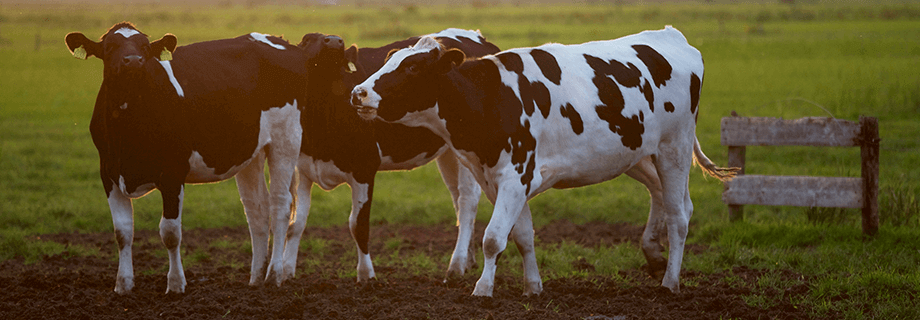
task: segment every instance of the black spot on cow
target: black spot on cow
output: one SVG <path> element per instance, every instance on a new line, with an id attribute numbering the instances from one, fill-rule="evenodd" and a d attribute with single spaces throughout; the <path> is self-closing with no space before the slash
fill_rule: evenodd
<path id="1" fill-rule="evenodd" d="M 665 82 L 671 78 L 672 68 L 668 61 L 659 53 L 648 45 L 633 45 L 632 48 L 636 51 L 639 58 L 647 67 L 656 86 L 660 88 Z"/>
<path id="2" fill-rule="evenodd" d="M 576 135 L 580 135 L 584 130 L 583 123 L 582 119 L 580 115 L 571 104 L 570 102 L 565 105 L 560 107 L 560 111 L 561 115 L 569 120 L 571 124 L 573 131 Z"/>
<path id="3" fill-rule="evenodd" d="M 665 111 L 668 112 L 674 112 L 675 109 L 673 104 L 670 102 L 665 102 L 664 107 Z"/>
<path id="4" fill-rule="evenodd" d="M 549 92 L 547 88 L 543 83 L 539 82 L 531 83 L 531 89 L 533 92 L 533 99 L 537 106 L 540 110 L 543 117 L 548 118 L 551 107 L 551 98 Z"/>
<path id="5" fill-rule="evenodd" d="M 507 70 L 520 74 L 523 73 L 524 68 L 522 59 L 518 54 L 509 52 L 505 52 L 497 55 L 498 59 Z"/>
<path id="6" fill-rule="evenodd" d="M 648 104 L 650 111 L 654 112 L 654 93 L 652 88 L 649 82 L 647 80 L 644 85 L 640 88 L 640 90 L 644 95 L 645 98 L 648 103 Z"/>
<path id="7" fill-rule="evenodd" d="M 524 111 L 528 116 L 532 116 L 536 109 L 539 108 L 544 118 L 548 118 L 551 107 L 551 98 L 548 88 L 541 82 L 531 82 L 523 73 L 524 68 L 523 63 L 519 55 L 512 53 L 501 53 L 499 57 L 506 69 L 518 75 L 518 91 L 520 95 L 521 103 Z M 541 50 L 535 50 L 547 55 L 549 54 Z M 553 64 L 558 68 L 553 57 Z M 546 73 L 544 68 L 544 74 Z"/>
<path id="8" fill-rule="evenodd" d="M 530 132 L 531 123 L 526 119 L 523 125 L 518 127 L 518 129 L 511 137 L 511 160 L 517 172 L 522 174 L 521 179 L 521 183 L 526 186 L 526 193 L 529 194 L 533 177 L 533 171 L 535 167 L 534 159 L 536 146 L 536 140 Z"/>
<path id="9" fill-rule="evenodd" d="M 701 78 L 694 73 L 692 73 L 691 76 L 690 92 L 691 102 L 690 108 L 691 113 L 695 113 L 698 106 L 702 82 Z"/>
<path id="10" fill-rule="evenodd" d="M 546 51 L 539 49 L 533 49 L 530 53 L 532 57 L 546 78 L 557 85 L 559 85 L 561 81 L 561 70 L 555 57 Z"/>
<path id="11" fill-rule="evenodd" d="M 644 132 L 644 126 L 636 115 L 631 118 L 627 118 L 622 115 L 625 104 L 623 96 L 617 84 L 608 76 L 613 72 L 610 64 L 596 57 L 588 55 L 584 55 L 588 64 L 594 68 L 595 74 L 592 80 L 598 90 L 598 97 L 603 104 L 594 107 L 600 119 L 608 122 L 609 128 L 612 132 L 620 135 L 623 145 L 634 150 L 642 145 L 642 140 L 641 136 Z"/>

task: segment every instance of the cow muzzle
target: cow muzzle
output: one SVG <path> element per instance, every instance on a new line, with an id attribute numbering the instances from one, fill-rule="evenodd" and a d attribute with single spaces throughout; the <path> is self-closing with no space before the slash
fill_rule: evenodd
<path id="1" fill-rule="evenodd" d="M 357 112 L 360 117 L 366 120 L 372 120 L 376 118 L 377 114 L 377 110 L 375 107 L 367 106 L 365 105 L 368 99 L 368 94 L 366 89 L 360 87 L 356 87 L 352 92 L 351 103 Z"/>

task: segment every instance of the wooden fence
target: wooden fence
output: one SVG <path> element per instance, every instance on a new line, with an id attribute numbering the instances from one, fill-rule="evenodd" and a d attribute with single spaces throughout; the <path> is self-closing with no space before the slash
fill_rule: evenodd
<path id="1" fill-rule="evenodd" d="M 864 235 L 875 235 L 879 225 L 878 208 L 879 138 L 877 118 L 861 116 L 858 123 L 839 119 L 810 117 L 793 120 L 786 120 L 774 118 L 754 118 L 733 116 L 721 118 L 721 144 L 728 147 L 728 166 L 742 168 L 738 176 L 726 183 L 722 199 L 729 207 L 729 216 L 731 221 L 743 220 L 743 204 L 815 207 L 831 207 L 862 208 L 862 223 Z M 841 147 L 861 147 L 862 178 L 745 175 L 744 171 L 746 146 L 778 146 L 783 145 Z"/>

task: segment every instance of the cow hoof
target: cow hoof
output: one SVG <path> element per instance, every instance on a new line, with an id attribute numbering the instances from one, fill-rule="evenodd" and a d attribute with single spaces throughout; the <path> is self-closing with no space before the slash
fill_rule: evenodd
<path id="1" fill-rule="evenodd" d="M 492 297 L 493 287 L 492 285 L 484 285 L 480 283 L 477 282 L 477 284 L 472 294 L 472 296 L 484 297 Z"/>
<path id="2" fill-rule="evenodd" d="M 523 294 L 523 296 L 527 297 L 534 296 L 538 296 L 542 293 L 543 289 L 542 286 L 542 282 L 531 282 L 533 283 L 528 283 L 525 287 Z"/>
<path id="3" fill-rule="evenodd" d="M 120 295 L 125 295 L 130 293 L 133 288 L 133 279 L 118 279 L 116 285 L 113 291 Z"/>
<path id="4" fill-rule="evenodd" d="M 646 270 L 650 277 L 658 281 L 662 280 L 666 271 L 667 265 L 667 259 L 661 258 L 659 259 L 655 259 L 649 260 L 646 266 Z"/>
<path id="5" fill-rule="evenodd" d="M 266 276 L 264 284 L 265 283 L 270 284 L 274 284 L 278 287 L 281 287 L 282 284 L 284 279 L 275 272 L 270 271 Z"/>

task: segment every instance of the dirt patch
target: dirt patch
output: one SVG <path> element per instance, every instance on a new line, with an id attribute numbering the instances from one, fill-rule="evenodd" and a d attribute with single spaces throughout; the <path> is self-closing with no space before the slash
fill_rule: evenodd
<path id="1" fill-rule="evenodd" d="M 113 234 L 61 234 L 40 236 L 43 240 L 100 249 L 100 257 L 79 257 L 66 252 L 27 265 L 19 258 L 0 263 L 0 319 L 58 318 L 79 319 L 170 319 L 175 318 L 220 319 L 583 319 L 714 319 L 722 318 L 763 319 L 798 319 L 811 318 L 805 307 L 790 304 L 810 291 L 806 283 L 781 290 L 752 291 L 757 280 L 766 271 L 737 268 L 725 274 L 703 274 L 687 271 L 682 273 L 682 280 L 692 279 L 693 285 L 683 285 L 681 294 L 672 294 L 638 269 L 621 271 L 621 280 L 607 277 L 567 278 L 544 281 L 544 293 L 537 297 L 522 297 L 521 279 L 499 273 L 493 298 L 470 297 L 479 272 L 444 283 L 442 275 L 446 264 L 427 274 L 418 274 L 418 270 L 395 266 L 377 267 L 378 280 L 358 285 L 353 277 L 340 277 L 341 271 L 354 269 L 354 246 L 346 228 L 308 228 L 303 238 L 329 240 L 321 258 L 301 250 L 297 277 L 280 287 L 248 287 L 250 253 L 246 248 L 222 248 L 212 245 L 217 239 L 232 243 L 248 243 L 248 230 L 242 227 L 185 231 L 183 235 L 184 256 L 188 284 L 185 295 L 165 294 L 167 259 L 156 231 L 140 231 L 135 234 L 134 259 L 136 278 L 133 294 L 121 297 L 112 291 L 117 265 Z M 399 256 L 423 254 L 442 256 L 451 252 L 457 232 L 452 227 L 379 225 L 372 228 L 372 254 L 379 256 L 391 254 L 384 244 L 387 239 L 400 238 Z M 587 246 L 608 245 L 625 241 L 638 242 L 643 226 L 599 223 L 576 225 L 566 221 L 558 221 L 537 231 L 538 246 L 567 241 Z M 743 298 L 756 293 L 774 302 L 768 307 L 753 307 Z M 580 270 L 593 270 L 593 266 L 583 259 L 572 263 Z M 314 259 L 309 272 L 302 272 L 305 259 Z M 793 272 L 780 272 L 778 277 L 803 278 Z M 730 275 L 735 281 L 720 281 Z M 520 267 L 505 265 L 500 268 Z"/>

